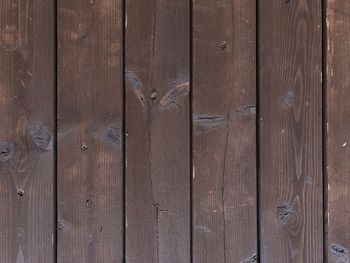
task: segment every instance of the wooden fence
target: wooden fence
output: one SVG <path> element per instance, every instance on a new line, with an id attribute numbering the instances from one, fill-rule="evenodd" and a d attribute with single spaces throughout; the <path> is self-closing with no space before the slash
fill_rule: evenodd
<path id="1" fill-rule="evenodd" d="M 346 0 L 40 0 L 0 0 L 0 263 L 7 263 L 227 263 L 350 262 L 350 2 Z"/>

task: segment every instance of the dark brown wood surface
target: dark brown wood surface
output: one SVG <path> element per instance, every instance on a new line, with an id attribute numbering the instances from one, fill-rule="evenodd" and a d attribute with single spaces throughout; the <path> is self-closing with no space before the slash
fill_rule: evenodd
<path id="1" fill-rule="evenodd" d="M 346 0 L 196 0 L 192 1 L 182 0 L 0 0 L 0 263 L 229 263 L 350 262 L 350 182 L 349 171 L 350 143 L 349 104 L 350 88 L 350 3 Z"/>
<path id="2" fill-rule="evenodd" d="M 265 1 L 261 0 L 259 4 L 259 15 L 260 61 L 259 65 L 260 123 L 260 220 L 261 262 L 265 263 L 282 262 L 323 262 L 323 213 L 322 164 L 322 38 L 321 1 L 293 0 L 284 1 L 278 0 Z"/>
<path id="3" fill-rule="evenodd" d="M 53 189 L 54 175 L 53 171 L 55 133 L 54 128 L 54 102 L 55 86 L 54 53 L 55 44 L 54 31 L 54 1 L 48 0 L 25 0 L 19 1 L 1 0 L 0 5 L 0 148 L 0 263 L 19 263 L 30 262 L 47 263 L 54 262 L 54 208 Z"/>
<path id="4" fill-rule="evenodd" d="M 165 262 L 190 263 L 190 258 L 190 105 L 189 101 L 190 61 L 190 2 L 186 0 L 171 1 L 165 0 L 148 1 L 144 0 L 126 0 L 125 27 L 126 38 L 125 49 L 126 59 L 125 63 L 126 99 L 126 235 L 126 261 L 132 263 L 148 263 Z"/>
<path id="5" fill-rule="evenodd" d="M 108 263 L 123 262 L 123 147 L 122 143 L 123 87 L 122 34 L 122 8 L 121 1 L 107 0 L 102 1 L 60 0 L 58 4 L 58 186 L 58 237 L 57 262 L 62 263 L 80 262 L 89 263 L 101 262 Z"/>
<path id="6" fill-rule="evenodd" d="M 257 258 L 256 155 L 256 50 L 255 1 L 222 0 L 213 2 L 206 0 L 196 0 L 193 5 L 193 160 L 193 262 L 207 263 L 216 262 L 220 263 L 237 262 L 256 262 Z"/>
<path id="7" fill-rule="evenodd" d="M 326 156 L 328 185 L 324 186 L 328 197 L 326 220 L 328 221 L 326 250 L 328 255 L 328 262 L 350 262 L 350 190 L 350 175 L 349 177 L 350 165 L 349 159 L 350 153 L 350 124 L 349 119 L 350 105 L 349 101 L 350 95 L 350 76 L 349 72 L 350 44 L 350 2 L 345 0 L 337 1 L 329 1 L 327 3 L 327 66 L 327 90 L 327 139 Z"/>

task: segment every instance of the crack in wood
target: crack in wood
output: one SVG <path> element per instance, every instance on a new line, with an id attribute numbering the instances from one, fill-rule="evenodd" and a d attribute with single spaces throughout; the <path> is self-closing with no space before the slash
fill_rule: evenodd
<path id="1" fill-rule="evenodd" d="M 256 105 L 245 105 L 240 107 L 234 111 L 236 115 L 243 116 L 251 115 L 252 114 L 256 114 Z"/>
<path id="2" fill-rule="evenodd" d="M 194 119 L 194 124 L 196 131 L 200 133 L 207 132 L 217 129 L 227 124 L 227 118 L 223 116 L 207 115 L 203 115 L 199 116 L 196 116 Z"/>
<path id="3" fill-rule="evenodd" d="M 15 145 L 11 143 L 7 142 L 0 142 L 0 162 L 6 162 L 10 160 L 14 157 L 15 153 Z"/>
<path id="4" fill-rule="evenodd" d="M 157 252 L 156 258 L 156 262 L 159 262 L 159 220 L 160 204 L 158 203 L 154 203 L 153 206 L 154 204 L 155 221 L 156 238 L 156 254 Z"/>
<path id="5" fill-rule="evenodd" d="M 333 257 L 337 259 L 336 263 L 350 263 L 350 257 L 348 249 L 343 246 L 339 244 L 333 243 L 334 244 L 330 244 L 329 248 Z"/>
<path id="6" fill-rule="evenodd" d="M 250 258 L 245 259 L 239 263 L 256 263 L 258 262 L 257 258 L 258 258 L 256 254 L 253 255 L 249 257 Z"/>

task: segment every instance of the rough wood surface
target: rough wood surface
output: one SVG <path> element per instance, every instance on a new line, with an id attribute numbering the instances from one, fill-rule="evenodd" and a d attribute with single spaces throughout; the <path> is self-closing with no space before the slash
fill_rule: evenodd
<path id="1" fill-rule="evenodd" d="M 325 215 L 328 222 L 327 229 L 328 234 L 326 246 L 326 250 L 328 255 L 328 262 L 350 262 L 350 199 L 350 175 L 349 177 L 350 165 L 349 159 L 350 153 L 350 124 L 349 119 L 350 105 L 349 101 L 350 93 L 350 78 L 349 71 L 350 67 L 349 62 L 350 55 L 349 51 L 350 45 L 350 2 L 346 0 L 327 0 L 327 35 L 328 39 L 327 54 L 327 119 L 328 126 L 326 155 L 327 157 L 327 172 L 328 184 L 325 188 L 328 196 L 328 214 Z"/>
<path id="2" fill-rule="evenodd" d="M 0 263 L 223 263 L 350 262 L 350 161 L 349 97 L 350 93 L 350 3 L 346 0 L 150 0 L 0 0 Z"/>
<path id="3" fill-rule="evenodd" d="M 218 1 L 196 0 L 193 5 L 193 144 L 193 262 L 202 263 L 210 263 L 214 261 L 219 263 L 238 262 L 256 262 L 257 258 L 256 155 L 256 46 L 255 38 L 256 34 L 255 18 L 256 12 L 255 1 L 222 0 Z"/>
<path id="4" fill-rule="evenodd" d="M 23 0 L 19 1 L 1 0 L 0 5 L 0 152 L 0 263 L 19 263 L 30 262 L 47 263 L 54 262 L 54 215 L 53 186 L 54 178 L 53 167 L 54 154 L 53 147 L 55 139 L 54 124 L 54 105 L 55 83 L 54 60 L 54 1 L 48 0 Z"/>
<path id="5" fill-rule="evenodd" d="M 171 1 L 165 0 L 148 1 L 144 0 L 126 0 L 125 24 L 126 40 L 126 70 L 125 74 L 126 84 L 126 226 L 126 261 L 132 263 L 143 263 L 167 262 L 190 263 L 190 148 L 189 81 L 190 41 L 189 36 L 190 22 L 189 18 L 190 10 L 190 2 L 186 0 Z"/>
<path id="6" fill-rule="evenodd" d="M 70 0 L 59 0 L 58 5 L 58 188 L 58 257 L 57 262 L 62 263 L 80 262 L 89 263 L 101 262 L 108 263 L 123 262 L 123 183 L 122 110 L 123 106 L 122 13 L 121 1 L 107 0 L 100 1 Z"/>
<path id="7" fill-rule="evenodd" d="M 323 220 L 322 157 L 322 38 L 321 1 L 295 0 L 273 0 L 269 1 L 259 0 L 260 73 L 260 179 L 261 259 L 262 263 L 285 262 L 323 262 Z"/>

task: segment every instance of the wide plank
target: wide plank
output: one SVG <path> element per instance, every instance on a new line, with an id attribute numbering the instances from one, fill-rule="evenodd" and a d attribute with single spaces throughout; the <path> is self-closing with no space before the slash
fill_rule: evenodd
<path id="1" fill-rule="evenodd" d="M 326 153 L 327 177 L 328 185 L 324 186 L 327 192 L 327 204 L 328 212 L 326 216 L 327 223 L 326 227 L 327 233 L 327 238 L 326 249 L 328 262 L 350 262 L 350 175 L 349 177 L 350 165 L 349 159 L 350 153 L 350 124 L 349 120 L 350 106 L 349 100 L 350 94 L 350 66 L 349 62 L 350 56 L 349 50 L 350 46 L 350 2 L 346 0 L 327 0 L 327 44 L 326 53 L 327 61 L 327 84 L 326 88 L 327 104 L 326 110 L 327 114 L 327 142 Z"/>
<path id="2" fill-rule="evenodd" d="M 260 175 L 260 227 L 261 255 L 260 262 L 264 263 L 283 262 L 310 262 L 323 263 L 323 199 L 322 154 L 322 16 L 321 1 L 297 0 L 259 0 L 259 99 L 259 113 Z"/>
<path id="3" fill-rule="evenodd" d="M 190 104 L 189 96 L 190 84 L 190 2 L 186 0 L 171 1 L 167 0 L 148 1 L 144 0 L 126 0 L 125 29 L 126 37 L 125 42 L 126 120 L 126 260 L 130 263 L 153 263 L 157 262 L 168 263 L 189 263 L 191 258 L 190 251 Z"/>
<path id="4" fill-rule="evenodd" d="M 202 263 L 257 262 L 257 228 L 256 123 L 256 7 L 255 1 L 225 0 L 212 1 L 204 0 L 196 0 L 193 4 L 193 142 L 193 173 L 192 177 L 193 195 L 193 262 Z"/>
<path id="5" fill-rule="evenodd" d="M 54 179 L 55 103 L 55 22 L 54 0 L 23 0 L 19 1 L 3 0 L 0 3 L 0 149 L 0 263 L 19 263 L 30 262 L 47 263 L 54 262 L 54 229 Z"/>
<path id="6" fill-rule="evenodd" d="M 109 263 L 124 262 L 123 247 L 124 218 L 123 213 L 123 104 L 123 74 L 122 1 L 108 0 L 97 1 L 75 0 L 59 0 L 58 5 L 58 166 L 58 184 L 58 215 L 57 222 L 58 236 L 57 263 L 91 263 L 100 262 Z"/>

